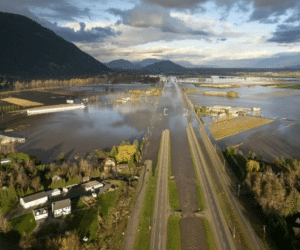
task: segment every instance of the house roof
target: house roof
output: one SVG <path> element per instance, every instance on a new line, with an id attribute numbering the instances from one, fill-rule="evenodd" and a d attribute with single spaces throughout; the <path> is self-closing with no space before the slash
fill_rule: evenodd
<path id="1" fill-rule="evenodd" d="M 48 208 L 46 207 L 42 207 L 44 208 L 41 208 L 33 210 L 35 216 L 38 215 L 43 214 L 47 213 L 48 215 Z M 45 213 L 44 212 L 45 210 Z"/>
<path id="2" fill-rule="evenodd" d="M 71 205 L 71 201 L 70 199 L 66 199 L 64 200 L 63 200 L 55 202 L 52 203 L 53 210 L 61 209 L 63 208 L 70 207 Z"/>
<path id="3" fill-rule="evenodd" d="M 24 200 L 25 204 L 26 203 L 36 200 L 46 197 L 47 197 L 47 193 L 44 191 L 37 193 L 24 197 L 21 198 Z"/>

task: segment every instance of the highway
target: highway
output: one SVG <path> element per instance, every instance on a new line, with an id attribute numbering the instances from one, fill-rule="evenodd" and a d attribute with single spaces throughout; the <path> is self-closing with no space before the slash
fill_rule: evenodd
<path id="1" fill-rule="evenodd" d="M 214 147 L 211 142 L 199 118 L 195 114 L 193 105 L 190 101 L 186 95 L 183 95 L 189 104 L 189 109 L 192 116 L 196 118 L 198 122 L 199 126 L 199 135 L 198 140 L 203 156 L 205 162 L 206 162 L 208 169 L 216 188 L 218 189 L 220 193 L 226 193 L 228 196 L 232 207 L 236 213 L 240 221 L 246 232 L 249 242 L 253 249 L 265 249 L 265 248 L 261 240 L 255 232 L 253 228 L 249 219 L 244 216 L 246 212 L 238 202 L 236 194 L 233 194 L 231 190 L 233 185 L 231 180 L 224 170 L 224 167 L 217 154 Z"/>
<path id="2" fill-rule="evenodd" d="M 199 127 L 200 136 L 199 141 L 202 146 L 203 153 L 207 163 L 210 167 L 211 174 L 214 176 L 214 180 L 222 193 L 222 187 L 224 187 L 225 191 L 228 195 L 232 206 L 236 212 L 246 231 L 251 243 L 253 249 L 265 249 L 265 248 L 262 242 L 255 232 L 249 220 L 244 216 L 245 212 L 241 205 L 238 202 L 236 194 L 233 194 L 230 187 L 232 187 L 232 183 L 227 174 L 225 173 L 223 164 L 221 162 L 213 146 L 210 141 L 208 136 L 201 123 Z"/>
<path id="3" fill-rule="evenodd" d="M 152 250 L 156 250 L 167 249 L 167 228 L 168 220 L 170 213 L 169 201 L 168 194 L 168 174 L 169 148 L 170 134 L 169 130 L 164 130 L 162 134 L 159 156 L 159 169 L 157 185 L 156 192 L 154 212 L 153 216 L 152 225 L 151 237 L 150 248 Z"/>
<path id="4" fill-rule="evenodd" d="M 188 137 L 191 147 L 192 154 L 194 158 L 197 170 L 197 174 L 201 184 L 201 187 L 205 196 L 206 204 L 205 214 L 210 223 L 214 237 L 217 249 L 236 249 L 233 241 L 232 236 L 227 225 L 223 214 L 216 194 L 214 188 L 212 181 L 208 172 L 207 167 L 196 136 L 193 128 L 190 123 L 187 130 Z"/>

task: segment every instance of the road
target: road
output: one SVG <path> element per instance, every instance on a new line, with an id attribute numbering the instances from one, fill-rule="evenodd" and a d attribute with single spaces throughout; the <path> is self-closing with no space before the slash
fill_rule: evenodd
<path id="1" fill-rule="evenodd" d="M 122 248 L 124 250 L 129 250 L 134 249 L 134 246 L 138 228 L 140 215 L 141 213 L 144 197 L 145 192 L 146 190 L 148 177 L 150 172 L 152 171 L 152 161 L 146 159 L 145 164 L 145 169 L 144 174 L 140 177 L 139 182 L 141 183 L 138 190 L 137 191 L 136 199 L 131 214 L 127 227 L 125 236 Z"/>
<path id="2" fill-rule="evenodd" d="M 217 176 L 214 179 L 219 187 L 224 187 L 226 193 L 227 193 L 232 205 L 244 227 L 247 232 L 250 241 L 253 249 L 265 249 L 265 248 L 262 242 L 255 232 L 250 222 L 244 215 L 246 213 L 242 207 L 238 202 L 236 194 L 232 194 L 232 183 L 227 174 L 225 173 L 223 165 L 219 159 L 217 154 L 206 133 L 203 126 L 202 127 L 202 123 L 199 128 L 200 136 L 200 145 L 204 145 L 202 147 L 203 153 L 207 163 L 210 167 L 212 174 Z"/>
<path id="3" fill-rule="evenodd" d="M 233 194 L 232 191 L 233 184 L 229 177 L 225 172 L 224 167 L 219 158 L 199 118 L 195 116 L 193 104 L 190 101 L 186 95 L 183 95 L 189 104 L 189 109 L 193 117 L 197 119 L 199 126 L 199 135 L 198 139 L 203 156 L 215 185 L 218 189 L 220 193 L 225 192 L 228 196 L 230 200 L 232 207 L 233 208 L 246 231 L 253 249 L 265 249 L 264 245 L 258 236 L 255 232 L 248 218 L 244 216 L 246 213 L 242 207 L 238 202 L 236 194 Z"/>
<path id="4" fill-rule="evenodd" d="M 162 134 L 161 144 L 160 148 L 159 157 L 159 169 L 157 185 L 156 192 L 154 212 L 153 216 L 152 225 L 151 237 L 150 248 L 152 250 L 156 250 L 167 249 L 167 229 L 168 219 L 170 212 L 168 193 L 168 170 L 169 152 L 169 148 L 170 134 L 169 130 L 164 130 Z"/>
<path id="5" fill-rule="evenodd" d="M 236 249 L 233 241 L 232 236 L 227 225 L 215 191 L 212 181 L 208 172 L 207 167 L 196 136 L 193 128 L 190 123 L 187 130 L 188 137 L 190 142 L 192 154 L 194 158 L 197 170 L 197 172 L 206 201 L 206 206 L 205 213 L 210 223 L 214 237 L 217 249 Z"/>

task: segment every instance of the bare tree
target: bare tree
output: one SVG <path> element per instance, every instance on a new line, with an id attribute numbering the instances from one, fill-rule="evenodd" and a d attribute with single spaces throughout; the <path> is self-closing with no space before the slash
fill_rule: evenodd
<path id="1" fill-rule="evenodd" d="M 0 210 L 0 232 L 6 233 L 10 231 L 11 227 L 11 226 L 7 218 L 6 219 L 4 215 Z"/>
<path id="2" fill-rule="evenodd" d="M 69 171 L 72 178 L 73 178 L 77 175 L 79 174 L 79 168 L 77 164 L 73 164 L 70 168 Z"/>
<path id="3" fill-rule="evenodd" d="M 23 249 L 31 249 L 36 245 L 37 241 L 35 237 L 34 238 L 33 234 L 29 234 L 24 236 L 20 239 L 19 246 Z"/>
<path id="4" fill-rule="evenodd" d="M 35 169 L 35 165 L 33 161 L 30 159 L 29 159 L 25 162 L 25 166 L 26 170 L 30 172 L 30 173 L 34 173 Z"/>
<path id="5" fill-rule="evenodd" d="M 61 239 L 61 245 L 59 249 L 60 250 L 68 250 L 70 249 L 75 250 L 79 250 L 81 249 L 80 245 L 80 241 L 79 237 L 75 232 L 71 232 L 68 236 Z"/>
<path id="6" fill-rule="evenodd" d="M 26 174 L 24 173 L 19 173 L 16 180 L 18 184 L 19 183 L 23 189 L 27 188 L 29 183 L 29 180 Z"/>
<path id="7" fill-rule="evenodd" d="M 79 164 L 81 172 L 82 172 L 86 175 L 85 176 L 91 177 L 91 176 L 93 169 L 92 165 L 88 163 L 89 162 L 83 159 L 79 162 L 81 163 Z"/>
<path id="8" fill-rule="evenodd" d="M 31 182 L 31 186 L 37 191 L 41 186 L 41 181 L 40 183 L 41 180 L 39 176 L 37 176 L 33 178 Z"/>

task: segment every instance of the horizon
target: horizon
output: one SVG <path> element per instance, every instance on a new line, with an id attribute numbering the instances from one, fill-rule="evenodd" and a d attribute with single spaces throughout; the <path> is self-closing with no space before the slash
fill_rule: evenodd
<path id="1" fill-rule="evenodd" d="M 84 1 L 71 0 L 66 2 L 50 0 L 41 2 L 34 2 L 26 0 L 18 4 L 14 1 L 6 2 L 0 0 L 0 11 L 23 15 L 54 31 L 57 34 L 72 43 L 104 64 L 114 60 L 123 59 L 133 62 L 148 59 L 170 60 L 183 66 L 187 65 L 235 68 L 275 68 L 293 66 L 297 64 L 300 53 L 300 4 L 292 0 L 283 2 L 250 0 L 230 1 L 213 1 L 209 0 L 187 1 L 183 2 L 167 0 L 162 1 L 154 0 L 114 1 L 97 3 L 93 0 Z"/>

